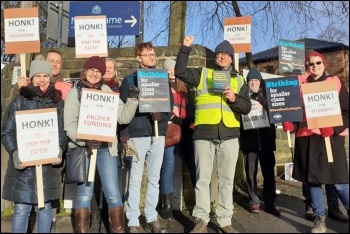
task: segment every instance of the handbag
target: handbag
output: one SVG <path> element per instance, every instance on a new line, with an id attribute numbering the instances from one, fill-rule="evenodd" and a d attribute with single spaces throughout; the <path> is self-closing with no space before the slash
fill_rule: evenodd
<path id="1" fill-rule="evenodd" d="M 182 139 L 182 130 L 180 125 L 172 123 L 171 122 L 168 126 L 165 138 L 165 148 L 171 146 L 178 144 Z"/>
<path id="2" fill-rule="evenodd" d="M 72 148 L 68 148 L 66 154 L 66 163 L 65 182 L 66 184 L 81 183 L 85 183 L 86 179 L 86 148 L 84 147 L 79 146 Z"/>

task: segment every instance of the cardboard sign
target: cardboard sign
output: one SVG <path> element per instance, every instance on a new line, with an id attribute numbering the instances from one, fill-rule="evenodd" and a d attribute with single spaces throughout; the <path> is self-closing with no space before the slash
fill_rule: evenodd
<path id="1" fill-rule="evenodd" d="M 224 21 L 224 39 L 229 41 L 233 46 L 234 50 L 235 53 L 246 52 L 251 52 L 251 16 L 244 16 L 246 17 L 241 17 L 225 18 Z"/>
<path id="2" fill-rule="evenodd" d="M 298 78 L 297 76 L 292 76 L 290 77 L 283 77 L 279 78 L 265 79 L 265 84 L 267 99 L 270 121 L 271 123 L 290 122 L 295 122 L 303 120 L 303 114 L 301 97 Z"/>
<path id="3" fill-rule="evenodd" d="M 167 112 L 171 112 L 170 101 L 170 95 L 169 88 L 168 75 L 167 70 L 163 69 L 137 69 L 137 78 L 138 86 L 140 90 L 139 101 L 139 112 L 142 113 Z"/>
<path id="4" fill-rule="evenodd" d="M 217 70 L 213 71 L 213 93 L 218 93 L 222 94 L 224 90 L 225 87 L 230 86 L 230 84 L 231 76 L 229 71 L 220 71 Z"/>
<path id="5" fill-rule="evenodd" d="M 279 73 L 282 74 L 289 74 L 300 75 L 305 73 L 305 68 L 304 64 L 305 58 L 305 47 L 304 42 L 294 41 L 283 40 L 279 40 Z"/>
<path id="6" fill-rule="evenodd" d="M 28 166 L 51 163 L 61 161 L 58 159 L 59 149 L 59 135 L 58 131 L 57 108 L 48 108 L 46 109 L 20 111 L 16 111 L 15 113 L 17 136 L 18 154 L 23 166 Z"/>
<path id="7" fill-rule="evenodd" d="M 107 33 L 106 22 L 106 15 L 100 15 L 98 16 L 76 16 L 74 20 L 75 26 L 75 38 L 76 58 L 88 58 L 92 56 L 108 57 Z"/>
<path id="8" fill-rule="evenodd" d="M 28 53 L 36 53 L 40 52 L 40 46 L 39 25 L 38 10 L 37 6 L 32 8 L 20 8 L 4 9 L 5 38 L 5 54 Z"/>
<path id="9" fill-rule="evenodd" d="M 342 126 L 343 124 L 339 100 L 337 89 L 337 85 L 335 81 L 326 81 L 322 82 L 318 82 L 302 84 L 301 87 L 303 95 L 303 98 L 307 123 L 309 129 L 318 128 L 338 126 Z"/>
<path id="10" fill-rule="evenodd" d="M 81 101 L 78 124 L 77 137 L 79 139 L 91 140 L 95 140 L 107 142 L 114 142 L 116 138 L 117 122 L 118 110 L 119 98 L 119 94 L 115 93 L 98 90 L 83 88 L 82 91 Z"/>
<path id="11" fill-rule="evenodd" d="M 266 111 L 261 104 L 257 101 L 251 99 L 251 101 L 252 105 L 251 110 L 248 115 L 242 115 L 242 119 L 243 127 L 244 130 L 255 129 L 261 128 L 270 127 L 268 116 Z"/>

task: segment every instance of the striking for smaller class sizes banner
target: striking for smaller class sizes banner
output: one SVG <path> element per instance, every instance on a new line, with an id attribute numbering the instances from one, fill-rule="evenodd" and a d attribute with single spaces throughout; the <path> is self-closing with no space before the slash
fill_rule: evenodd
<path id="1" fill-rule="evenodd" d="M 292 76 L 290 77 L 283 77 L 279 78 L 265 79 L 266 93 L 267 97 L 270 121 L 271 123 L 292 122 L 297 121 L 301 121 L 303 118 L 302 104 L 298 78 L 297 76 Z"/>
<path id="2" fill-rule="evenodd" d="M 137 69 L 137 78 L 138 86 L 140 90 L 139 101 L 139 112 L 143 113 L 166 112 L 171 112 L 170 101 L 170 95 L 169 88 L 168 75 L 167 70 L 163 69 Z"/>
<path id="3" fill-rule="evenodd" d="M 283 40 L 279 40 L 279 73 L 282 74 L 286 74 L 301 75 L 305 73 L 305 68 L 304 64 L 305 60 L 305 47 L 304 42 L 294 41 Z"/>

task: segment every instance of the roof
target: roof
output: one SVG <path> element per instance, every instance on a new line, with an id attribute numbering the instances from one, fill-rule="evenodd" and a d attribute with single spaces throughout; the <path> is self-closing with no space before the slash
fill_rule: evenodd
<path id="1" fill-rule="evenodd" d="M 320 53 L 323 53 L 333 51 L 345 50 L 349 50 L 349 46 L 347 46 L 342 43 L 324 41 L 316 39 L 310 38 L 305 38 L 297 40 L 305 43 L 305 50 L 314 50 Z M 277 46 L 255 54 L 252 57 L 254 63 L 262 61 L 266 61 L 269 60 L 271 61 L 278 60 L 278 51 L 279 47 Z M 240 58 L 240 63 L 245 63 L 246 61 L 246 57 Z"/>

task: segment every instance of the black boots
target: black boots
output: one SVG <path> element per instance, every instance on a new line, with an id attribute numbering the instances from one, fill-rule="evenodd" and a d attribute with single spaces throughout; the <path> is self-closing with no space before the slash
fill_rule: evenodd
<path id="1" fill-rule="evenodd" d="M 168 193 L 170 194 L 162 194 L 162 204 L 163 202 L 162 210 L 161 215 L 162 213 L 162 218 L 166 220 L 171 220 L 175 218 L 173 218 L 172 209 L 172 193 Z"/>
<path id="2" fill-rule="evenodd" d="M 344 214 L 343 213 L 340 209 L 339 206 L 340 205 L 336 203 L 334 204 L 329 203 L 328 206 L 328 217 L 336 220 L 344 222 L 348 222 L 349 220 L 349 216 Z"/>

